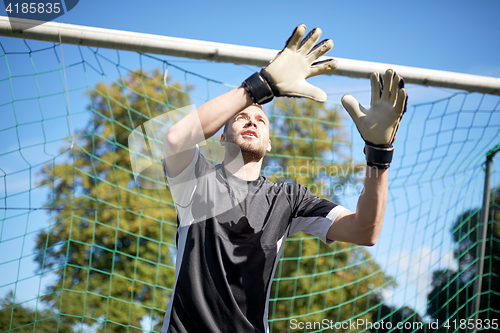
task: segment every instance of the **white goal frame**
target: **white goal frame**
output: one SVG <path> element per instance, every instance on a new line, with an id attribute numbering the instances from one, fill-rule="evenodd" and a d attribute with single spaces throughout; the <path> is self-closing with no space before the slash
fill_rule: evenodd
<path id="1" fill-rule="evenodd" d="M 53 42 L 98 47 L 197 59 L 228 63 L 252 65 L 260 67 L 266 66 L 275 56 L 279 50 L 268 49 L 212 42 L 109 29 L 91 27 L 61 23 L 37 21 L 0 16 L 0 36 L 4 36 L 47 41 Z M 385 72 L 388 68 L 392 68 L 400 74 L 407 83 L 464 90 L 466 91 L 500 95 L 500 78 L 475 75 L 405 66 L 340 58 L 334 57 L 338 62 L 338 68 L 327 74 L 361 78 L 368 78 L 372 72 Z M 13 30 L 13 25 L 21 29 Z M 326 59 L 332 57 L 322 57 Z"/>

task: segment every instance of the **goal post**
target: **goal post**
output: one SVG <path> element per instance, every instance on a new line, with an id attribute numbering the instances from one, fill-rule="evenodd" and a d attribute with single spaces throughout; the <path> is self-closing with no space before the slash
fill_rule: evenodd
<path id="1" fill-rule="evenodd" d="M 252 65 L 260 67 L 264 67 L 272 60 L 279 50 L 268 49 L 171 37 L 101 28 L 90 27 L 61 23 L 49 22 L 33 27 L 33 20 L 0 17 L 0 35 L 6 36 L 72 44 L 124 50 L 139 52 L 231 63 Z M 464 90 L 466 91 L 500 95 L 500 78 L 475 75 L 412 67 L 340 58 L 334 57 L 338 62 L 338 68 L 327 74 L 345 76 L 357 78 L 368 78 L 372 72 L 384 72 L 390 67 L 402 76 L 407 83 Z M 12 30 L 10 21 L 15 21 L 15 25 L 19 27 L 25 26 L 27 30 Z"/>

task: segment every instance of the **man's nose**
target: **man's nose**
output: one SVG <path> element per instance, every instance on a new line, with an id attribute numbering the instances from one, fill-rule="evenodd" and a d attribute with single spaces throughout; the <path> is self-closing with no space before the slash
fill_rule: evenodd
<path id="1" fill-rule="evenodd" d="M 249 118 L 246 123 L 245 125 L 246 127 L 251 126 L 255 127 L 255 128 L 257 127 L 256 123 L 257 125 L 257 122 L 250 118 Z"/>

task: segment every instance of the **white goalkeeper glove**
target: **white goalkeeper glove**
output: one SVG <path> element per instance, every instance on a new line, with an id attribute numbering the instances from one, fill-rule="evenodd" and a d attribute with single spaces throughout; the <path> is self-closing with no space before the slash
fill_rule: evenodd
<path id="1" fill-rule="evenodd" d="M 315 61 L 320 57 L 333 48 L 333 41 L 329 39 L 324 40 L 316 45 L 315 44 L 321 36 L 321 29 L 315 28 L 302 40 L 306 30 L 306 26 L 302 24 L 295 29 L 292 35 L 288 40 L 284 49 L 271 61 L 267 67 L 254 74 L 244 81 L 242 85 L 249 94 L 255 103 L 264 104 L 272 100 L 274 96 L 305 97 L 322 102 L 326 101 L 327 97 L 326 93 L 319 88 L 312 85 L 306 81 L 306 78 L 326 73 L 337 68 L 337 62 L 334 58 L 320 61 Z"/>
<path id="2" fill-rule="evenodd" d="M 345 95 L 342 99 L 342 103 L 356 124 L 357 128 L 365 142 L 365 153 L 368 166 L 384 169 L 388 168 L 392 160 L 393 146 L 395 135 L 402 117 L 406 110 L 407 96 L 403 79 L 390 68 L 385 74 L 384 79 L 376 72 L 371 74 L 371 88 L 372 92 L 371 103 L 371 108 L 367 110 L 361 106 L 355 98 L 351 95 Z"/>

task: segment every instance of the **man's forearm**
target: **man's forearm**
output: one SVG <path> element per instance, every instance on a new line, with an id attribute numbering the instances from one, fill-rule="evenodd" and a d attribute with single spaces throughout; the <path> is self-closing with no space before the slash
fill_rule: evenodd
<path id="1" fill-rule="evenodd" d="M 389 169 L 378 169 L 367 166 L 365 182 L 363 191 L 359 198 L 354 219 L 354 223 L 357 224 L 357 227 L 364 231 L 366 245 L 374 245 L 382 229 L 383 222 L 387 199 L 388 185 L 388 177 Z"/>
<path id="2" fill-rule="evenodd" d="M 165 165 L 167 173 L 170 177 L 176 177 L 191 162 L 195 154 L 195 145 L 212 136 L 234 115 L 253 103 L 244 88 L 239 87 L 228 92 L 209 101 L 187 115 L 169 129 L 164 138 L 164 147 Z"/>
<path id="3" fill-rule="evenodd" d="M 375 244 L 382 228 L 387 198 L 388 186 L 388 169 L 379 169 L 367 167 L 365 182 L 363 190 L 358 200 L 356 212 L 345 211 L 340 214 L 331 225 L 327 234 L 327 239 L 341 241 L 366 246 L 371 246 Z"/>
<path id="4" fill-rule="evenodd" d="M 212 136 L 233 116 L 240 111 L 251 105 L 253 101 L 243 87 L 239 87 L 228 92 L 209 101 L 198 108 L 198 115 L 206 139 Z"/>
<path id="5" fill-rule="evenodd" d="M 244 88 L 240 87 L 232 90 L 209 101 L 200 106 L 196 111 L 189 114 L 169 129 L 166 138 L 172 153 L 177 153 L 193 147 L 202 141 L 211 137 L 233 116 L 237 113 L 253 103 Z"/>

